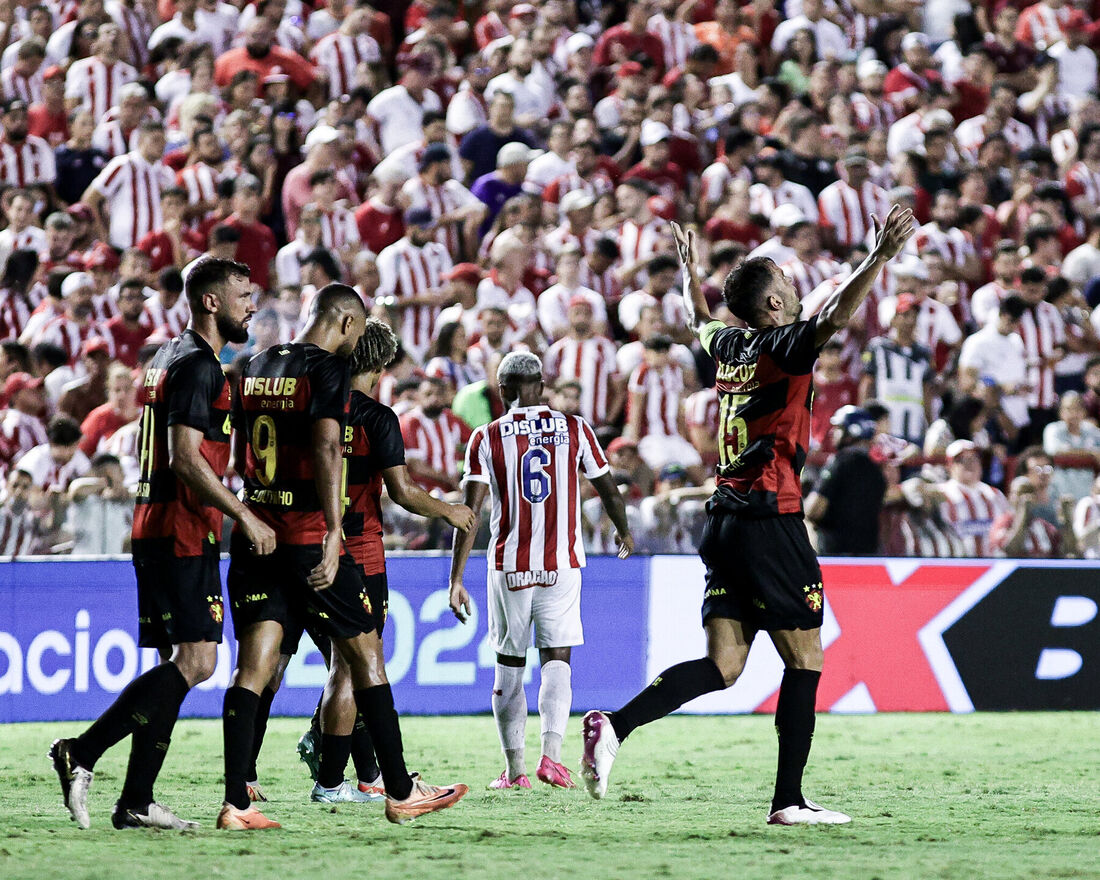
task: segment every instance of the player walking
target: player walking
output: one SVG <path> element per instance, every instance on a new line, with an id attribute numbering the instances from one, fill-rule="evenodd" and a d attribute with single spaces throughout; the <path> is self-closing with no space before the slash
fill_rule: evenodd
<path id="1" fill-rule="evenodd" d="M 397 823 L 455 804 L 468 790 L 463 784 L 438 789 L 411 776 L 405 768 L 399 724 L 390 687 L 380 670 L 385 669 L 375 610 L 384 607 L 381 578 L 365 583 L 345 547 L 341 531 L 344 416 L 349 396 L 347 359 L 366 327 L 366 313 L 357 292 L 344 284 L 329 284 L 315 296 L 306 326 L 294 342 L 274 346 L 253 357 L 245 368 L 234 413 L 234 457 L 244 478 L 246 503 L 275 530 L 277 545 L 270 557 L 258 558 L 248 553 L 246 535 L 233 535 L 228 583 L 239 647 L 238 665 L 224 701 L 225 801 L 216 822 L 220 829 L 254 829 L 280 827 L 250 804 L 247 780 L 260 693 L 269 682 L 279 661 L 285 632 L 296 633 L 306 624 L 331 638 L 335 650 L 349 666 L 356 705 L 370 728 L 387 794 L 386 818 Z"/>
<path id="2" fill-rule="evenodd" d="M 882 227 L 874 217 L 876 240 L 870 256 L 834 291 L 816 316 L 800 321 L 801 306 L 793 285 L 770 258 L 748 259 L 729 273 L 722 296 L 733 315 L 747 323 L 748 329 L 730 327 L 711 319 L 697 276 L 698 255 L 694 233 L 673 224 L 684 275 L 684 294 L 689 325 L 717 362 L 717 386 L 720 398 L 718 489 L 711 500 L 699 552 L 708 569 L 702 613 L 708 656 L 668 668 L 622 709 L 612 713 L 593 711 L 585 715 L 582 775 L 593 798 L 606 794 L 609 773 L 620 744 L 637 727 L 663 717 L 697 696 L 732 686 L 740 674 L 757 631 L 767 631 L 785 665 L 775 718 L 779 746 L 776 785 L 767 823 L 784 825 L 850 822 L 850 816 L 820 807 L 803 797 L 801 785 L 815 724 L 815 701 L 823 657 L 820 635 L 824 602 L 821 572 L 804 527 L 799 480 L 808 445 L 813 365 L 823 345 L 846 324 L 869 292 L 884 264 L 897 255 L 913 231 L 913 212 L 894 206 Z"/>
<path id="3" fill-rule="evenodd" d="M 580 470 L 591 481 L 617 531 L 620 559 L 629 556 L 633 549 L 625 507 L 602 450 L 590 426 L 579 416 L 567 416 L 541 403 L 543 390 L 542 363 L 535 354 L 508 353 L 497 368 L 501 396 L 510 412 L 473 433 L 466 450 L 465 502 L 478 515 L 488 493 L 492 498 L 488 560 L 487 600 L 490 638 L 497 653 L 492 707 L 507 765 L 490 789 L 531 788 L 523 756 L 527 707 L 523 675 L 533 622 L 542 666 L 538 703 L 542 732 L 542 756 L 536 774 L 541 781 L 563 788 L 575 787 L 569 772 L 561 763 L 561 746 L 571 706 L 570 647 L 583 644 L 580 604 L 581 570 L 586 564 L 580 530 Z M 450 608 L 464 624 L 471 613 L 470 597 L 463 584 L 463 573 L 476 536 L 473 531 L 455 534 L 450 580 Z"/>
<path id="4" fill-rule="evenodd" d="M 107 749 L 132 733 L 130 758 L 122 793 L 111 815 L 114 827 L 196 828 L 197 823 L 182 820 L 153 799 L 153 786 L 164 760 L 179 709 L 189 690 L 212 675 L 216 664 L 216 646 L 222 639 L 223 602 L 218 562 L 223 513 L 235 519 L 252 553 L 263 555 L 274 550 L 275 533 L 221 484 L 229 456 L 230 390 L 216 355 L 227 342 L 247 343 L 247 324 L 255 310 L 247 265 L 213 258 L 198 262 L 188 275 L 185 290 L 192 317 L 186 330 L 161 348 L 147 369 L 141 389 L 140 476 L 132 532 L 133 559 L 138 587 L 139 645 L 159 649 L 164 662 L 135 679 L 89 729 L 75 739 L 58 739 L 49 750 L 71 816 L 83 828 L 89 827 L 87 796 L 96 762 Z"/>

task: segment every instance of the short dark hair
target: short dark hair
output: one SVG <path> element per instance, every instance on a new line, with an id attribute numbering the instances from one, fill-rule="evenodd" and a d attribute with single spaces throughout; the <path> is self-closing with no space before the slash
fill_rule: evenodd
<path id="1" fill-rule="evenodd" d="M 365 313 L 365 307 L 358 293 L 351 286 L 337 282 L 327 284 L 319 290 L 311 305 L 310 314 L 318 317 L 334 318 L 346 311 L 353 311 L 357 309 Z"/>
<path id="2" fill-rule="evenodd" d="M 184 282 L 181 271 L 174 266 L 164 267 L 158 274 L 157 279 L 157 284 L 159 288 L 169 293 L 178 294 L 182 292 L 184 288 Z"/>
<path id="3" fill-rule="evenodd" d="M 679 264 L 677 259 L 669 254 L 657 254 L 649 259 L 646 265 L 646 271 L 650 276 L 672 269 L 674 270 L 678 268 Z"/>
<path id="4" fill-rule="evenodd" d="M 92 467 L 101 467 L 113 465 L 121 466 L 120 458 L 108 452 L 101 452 L 94 455 L 90 463 Z"/>
<path id="5" fill-rule="evenodd" d="M 57 415 L 52 418 L 48 424 L 46 430 L 47 439 L 50 444 L 60 446 L 71 446 L 77 444 L 83 437 L 79 424 L 74 419 L 63 415 Z"/>
<path id="6" fill-rule="evenodd" d="M 302 259 L 301 264 L 303 266 L 311 263 L 315 263 L 320 266 L 329 278 L 336 280 L 341 277 L 341 272 L 339 263 L 334 255 L 327 249 L 323 247 L 317 247 L 312 250 Z"/>
<path id="7" fill-rule="evenodd" d="M 220 287 L 232 278 L 237 277 L 250 278 L 250 270 L 247 265 L 231 260 L 209 257 L 199 260 L 191 269 L 185 281 L 184 290 L 191 308 L 197 308 L 201 303 L 204 295 Z"/>
<path id="8" fill-rule="evenodd" d="M 1020 276 L 1021 283 L 1043 283 L 1047 280 L 1047 276 L 1045 272 L 1041 267 L 1035 266 L 1029 266 L 1021 271 Z"/>
<path id="9" fill-rule="evenodd" d="M 1029 306 L 1019 295 L 1011 294 L 1001 302 L 999 309 L 999 313 L 1008 315 L 1015 321 L 1019 321 Z"/>
<path id="10" fill-rule="evenodd" d="M 429 110 L 424 113 L 421 122 L 421 127 L 424 128 L 436 122 L 445 121 L 446 117 L 445 113 L 441 111 Z"/>
<path id="11" fill-rule="evenodd" d="M 30 372 L 30 354 L 28 348 L 24 345 L 13 339 L 0 341 L 0 350 L 2 350 L 8 359 L 18 366 L 16 372 Z"/>
<path id="12" fill-rule="evenodd" d="M 754 257 L 745 260 L 729 272 L 725 280 L 722 293 L 724 302 L 734 316 L 750 324 L 755 320 L 760 311 L 762 299 L 766 294 L 774 280 L 775 264 L 769 257 Z"/>
<path id="13" fill-rule="evenodd" d="M 125 289 L 136 289 L 140 291 L 144 291 L 145 284 L 142 279 L 134 277 L 131 277 L 120 280 L 119 284 L 119 292 Z"/>
<path id="14" fill-rule="evenodd" d="M 48 367 L 49 371 L 68 364 L 69 360 L 68 354 L 59 346 L 52 343 L 44 342 L 40 342 L 35 345 L 32 350 L 32 355 L 35 361 Z"/>
<path id="15" fill-rule="evenodd" d="M 613 261 L 618 259 L 621 254 L 620 246 L 610 237 L 605 236 L 596 240 L 593 246 L 593 252 Z"/>
<path id="16" fill-rule="evenodd" d="M 335 173 L 330 169 L 320 169 L 311 173 L 309 177 L 309 185 L 311 188 L 324 183 L 335 180 Z"/>
<path id="17" fill-rule="evenodd" d="M 1041 458 L 1053 462 L 1053 456 L 1046 451 L 1041 445 L 1032 445 L 1022 450 L 1019 455 L 1018 460 L 1021 464 L 1026 464 L 1030 459 Z"/>

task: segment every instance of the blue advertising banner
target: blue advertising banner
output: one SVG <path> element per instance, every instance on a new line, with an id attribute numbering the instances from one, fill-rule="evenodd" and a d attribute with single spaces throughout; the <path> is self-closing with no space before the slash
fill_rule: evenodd
<path id="1" fill-rule="evenodd" d="M 117 560 L 18 561 L 0 564 L 0 722 L 91 719 L 97 716 L 136 675 L 159 662 L 155 651 L 136 647 L 136 594 L 131 563 Z M 470 560 L 464 580 L 476 606 L 471 620 L 463 626 L 449 611 L 447 596 L 449 558 L 420 556 L 389 559 L 389 618 L 385 634 L 387 669 L 399 710 L 407 714 L 455 714 L 489 712 L 495 659 L 487 639 L 484 557 Z M 583 614 L 586 644 L 573 651 L 574 710 L 622 704 L 645 683 L 649 559 L 590 558 L 584 573 Z M 327 675 L 320 655 L 306 636 L 291 663 L 273 708 L 274 714 L 307 716 L 313 711 Z M 233 667 L 235 645 L 229 618 L 214 676 L 188 696 L 182 715 L 192 717 L 217 717 Z M 537 651 L 528 652 L 528 695 L 534 705 L 538 680 Z"/>

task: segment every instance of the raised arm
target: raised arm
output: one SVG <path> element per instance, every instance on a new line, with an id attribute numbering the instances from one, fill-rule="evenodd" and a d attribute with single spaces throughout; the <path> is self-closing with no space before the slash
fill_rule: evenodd
<path id="1" fill-rule="evenodd" d="M 683 291 L 687 327 L 696 335 L 705 325 L 713 320 L 702 292 L 697 270 L 699 259 L 696 235 L 694 229 L 683 230 L 677 222 L 671 222 L 678 254 L 682 269 Z"/>
<path id="2" fill-rule="evenodd" d="M 872 214 L 875 230 L 875 243 L 869 255 L 855 271 L 837 287 L 820 309 L 817 319 L 816 341 L 818 346 L 824 345 L 834 334 L 846 326 L 856 310 L 868 295 L 882 268 L 899 253 L 907 240 L 915 230 L 912 211 L 894 204 L 884 224 Z"/>

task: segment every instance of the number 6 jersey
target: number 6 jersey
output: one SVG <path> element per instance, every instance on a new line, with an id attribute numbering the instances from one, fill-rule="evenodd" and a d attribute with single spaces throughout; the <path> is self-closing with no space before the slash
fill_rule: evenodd
<path id="1" fill-rule="evenodd" d="M 777 327 L 740 329 L 713 320 L 700 330 L 701 345 L 716 360 L 719 409 L 717 488 L 711 503 L 736 513 L 755 518 L 802 512 L 801 475 L 809 442 L 810 412 L 813 392 L 812 371 L 819 352 L 815 338 L 817 318 Z"/>
<path id="2" fill-rule="evenodd" d="M 233 427 L 247 443 L 244 479 L 245 503 L 275 531 L 278 544 L 309 545 L 322 543 L 326 529 L 322 507 L 315 483 L 313 423 L 328 418 L 338 421 L 342 432 L 350 389 L 347 360 L 308 343 L 277 344 L 253 356 L 245 367 L 233 408 Z"/>
<path id="3" fill-rule="evenodd" d="M 464 479 L 489 484 L 492 506 L 487 562 L 490 568 L 500 571 L 552 571 L 585 567 L 581 528 L 579 471 L 591 480 L 609 471 L 607 460 L 591 427 L 580 416 L 568 416 L 544 406 L 515 408 L 499 419 L 475 430 L 467 447 Z"/>

